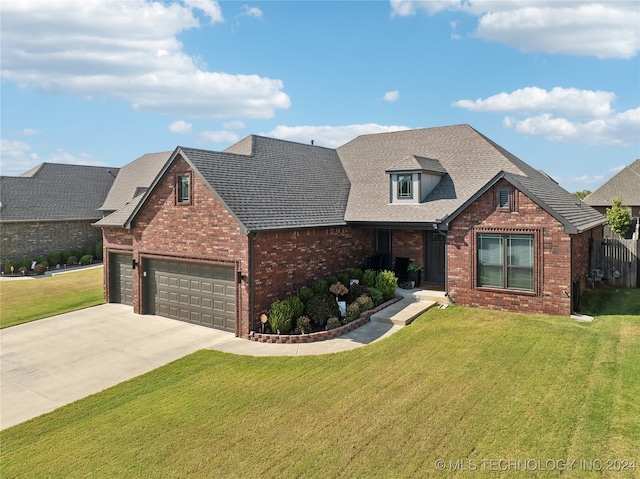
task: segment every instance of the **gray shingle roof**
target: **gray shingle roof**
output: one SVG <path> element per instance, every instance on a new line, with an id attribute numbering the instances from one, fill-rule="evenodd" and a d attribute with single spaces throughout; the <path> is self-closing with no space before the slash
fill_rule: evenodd
<path id="1" fill-rule="evenodd" d="M 115 211 L 128 203 L 141 192 L 146 190 L 153 182 L 171 156 L 172 152 L 168 152 L 152 153 L 146 154 L 131 162 L 121 168 L 105 200 L 100 209 L 105 212 Z"/>
<path id="2" fill-rule="evenodd" d="M 114 181 L 114 177 L 118 172 L 118 168 L 44 163 L 19 177 L 0 176 L 0 220 L 4 222 L 27 221 L 91 220 L 100 218 L 102 214 L 98 211 Z"/>
<path id="3" fill-rule="evenodd" d="M 349 182 L 335 150 L 321 147 L 256 136 L 250 136 L 251 150 L 247 148 L 250 139 L 243 140 L 244 152 L 252 151 L 250 155 L 224 152 L 216 152 L 186 148 L 180 148 L 186 159 L 191 163 L 247 230 L 311 227 L 316 226 L 345 225 L 344 214 L 349 188 Z"/>
<path id="4" fill-rule="evenodd" d="M 640 206 L 640 159 L 636 159 L 632 164 L 628 165 L 606 182 L 600 187 L 584 199 L 584 202 L 592 206 L 606 206 L 608 207 L 612 205 L 611 200 L 616 197 L 621 196 L 623 206 Z"/>
<path id="5" fill-rule="evenodd" d="M 346 212 L 346 221 L 352 222 L 400 224 L 439 223 L 462 208 L 499 175 L 519 184 L 524 191 L 544 202 L 544 206 L 555 214 L 568 231 L 581 230 L 586 226 L 600 224 L 605 221 L 604 217 L 590 207 L 576 203 L 576 199 L 553 181 L 466 124 L 452 126 L 377 134 L 361 136 L 339 148 L 338 152 L 352 185 Z M 418 204 L 390 204 L 389 199 L 389 165 L 394 165 L 410 156 L 435 159 L 447 173 L 427 197 L 425 202 Z"/>

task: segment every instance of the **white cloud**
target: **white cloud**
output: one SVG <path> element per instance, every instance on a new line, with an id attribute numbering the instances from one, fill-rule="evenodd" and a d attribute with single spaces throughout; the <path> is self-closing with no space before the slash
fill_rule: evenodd
<path id="1" fill-rule="evenodd" d="M 454 101 L 453 106 L 480 112 L 504 112 L 527 117 L 506 116 L 503 120 L 503 126 L 514 129 L 524 135 L 541 137 L 554 141 L 568 141 L 617 146 L 626 146 L 640 143 L 640 108 L 632 109 L 622 112 L 615 112 L 610 105 L 615 99 L 615 94 L 611 92 L 583 90 L 556 87 L 549 91 L 536 87 L 527 87 L 510 93 L 503 92 L 484 99 Z"/>
<path id="2" fill-rule="evenodd" d="M 21 135 L 26 136 L 31 136 L 41 134 L 41 131 L 33 129 L 25 128 L 20 133 Z"/>
<path id="3" fill-rule="evenodd" d="M 503 92 L 484 99 L 471 100 L 467 99 L 457 101 L 452 105 L 473 111 L 482 112 L 506 112 L 529 113 L 540 111 L 547 111 L 560 115 L 564 115 L 581 118 L 595 118 L 606 117 L 611 114 L 611 103 L 616 98 L 614 93 L 602 91 L 580 90 L 573 88 L 556 87 L 549 91 L 534 86 L 516 90 L 510 93 Z"/>
<path id="4" fill-rule="evenodd" d="M 290 99 L 283 91 L 282 81 L 251 74 L 235 74 L 207 71 L 201 59 L 187 55 L 177 37 L 181 32 L 201 26 L 193 12 L 194 7 L 204 12 L 211 22 L 223 21 L 217 3 L 212 1 L 190 0 L 184 4 L 156 1 L 130 0 L 126 2 L 77 0 L 35 0 L 28 2 L 21 0 L 5 0 L 2 6 L 3 23 L 2 34 L 2 79 L 29 88 L 51 94 L 72 94 L 88 98 L 105 97 L 129 103 L 133 109 L 204 118 L 245 117 L 243 118 L 272 118 L 276 110 L 290 107 Z"/>
<path id="5" fill-rule="evenodd" d="M 185 133 L 189 133 L 191 132 L 192 124 L 186 122 L 182 120 L 176 120 L 169 125 L 168 130 L 174 133 L 185 134 Z"/>
<path id="6" fill-rule="evenodd" d="M 394 102 L 398 100 L 399 98 L 399 91 L 395 90 L 393 91 L 386 92 L 382 99 L 384 101 L 390 102 Z"/>
<path id="7" fill-rule="evenodd" d="M 205 142 L 210 143 L 217 143 L 215 144 L 224 143 L 231 144 L 236 143 L 240 139 L 238 135 L 232 131 L 226 130 L 221 130 L 219 131 L 205 131 L 201 133 L 201 137 Z"/>
<path id="8" fill-rule="evenodd" d="M 420 10 L 432 15 L 444 10 L 461 11 L 479 17 L 477 30 L 471 35 L 490 41 L 500 42 L 526 51 L 589 56 L 604 58 L 633 58 L 640 50 L 640 10 L 635 1 L 576 1 L 567 2 L 544 0 L 523 0 L 516 2 L 493 0 L 412 1 L 408 0 L 391 0 L 392 17 L 414 15 Z"/>
<path id="9" fill-rule="evenodd" d="M 245 128 L 245 124 L 241 121 L 236 120 L 234 121 L 227 122 L 223 124 L 223 128 L 227 130 L 241 130 Z"/>
<path id="10" fill-rule="evenodd" d="M 336 148 L 361 135 L 406 130 L 410 127 L 393 125 L 387 126 L 368 123 L 370 124 L 359 124 L 340 126 L 295 126 L 293 127 L 281 125 L 266 133 L 261 135 L 292 141 L 303 143 L 310 143 L 313 139 L 315 145 Z"/>
<path id="11" fill-rule="evenodd" d="M 241 11 L 242 9 L 242 11 L 241 15 L 244 16 L 256 18 L 261 19 L 263 18 L 263 13 L 261 9 L 256 7 L 250 7 L 247 5 L 243 5 Z"/>
<path id="12" fill-rule="evenodd" d="M 97 159 L 91 155 L 83 153 L 75 155 L 71 154 L 60 148 L 53 153 L 45 157 L 42 157 L 33 151 L 31 145 L 21 141 L 8 140 L 4 138 L 0 140 L 0 174 L 7 176 L 19 176 L 42 162 L 97 166 L 107 166 L 106 163 Z"/>

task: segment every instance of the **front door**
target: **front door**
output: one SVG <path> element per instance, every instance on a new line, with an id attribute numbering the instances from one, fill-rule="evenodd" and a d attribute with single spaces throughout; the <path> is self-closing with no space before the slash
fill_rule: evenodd
<path id="1" fill-rule="evenodd" d="M 426 265 L 425 270 L 425 281 L 433 283 L 445 283 L 445 251 L 446 237 L 438 232 L 436 231 L 426 231 L 425 261 Z"/>
<path id="2" fill-rule="evenodd" d="M 376 250 L 377 254 L 381 256 L 380 268 L 383 270 L 392 270 L 392 257 L 391 253 L 392 249 L 391 230 L 376 230 Z"/>

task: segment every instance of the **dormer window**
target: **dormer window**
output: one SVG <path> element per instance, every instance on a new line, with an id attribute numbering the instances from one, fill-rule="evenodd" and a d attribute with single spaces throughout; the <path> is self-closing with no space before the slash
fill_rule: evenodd
<path id="1" fill-rule="evenodd" d="M 397 186 L 397 197 L 400 199 L 409 199 L 413 198 L 413 190 L 412 186 L 413 180 L 412 175 L 405 174 L 403 175 L 398 175 Z"/>

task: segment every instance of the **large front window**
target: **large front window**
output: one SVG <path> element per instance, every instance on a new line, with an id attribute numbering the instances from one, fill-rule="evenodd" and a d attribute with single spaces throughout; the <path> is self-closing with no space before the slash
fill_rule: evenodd
<path id="1" fill-rule="evenodd" d="M 478 237 L 478 286 L 530 291 L 534 291 L 534 235 L 499 234 L 481 233 Z"/>

